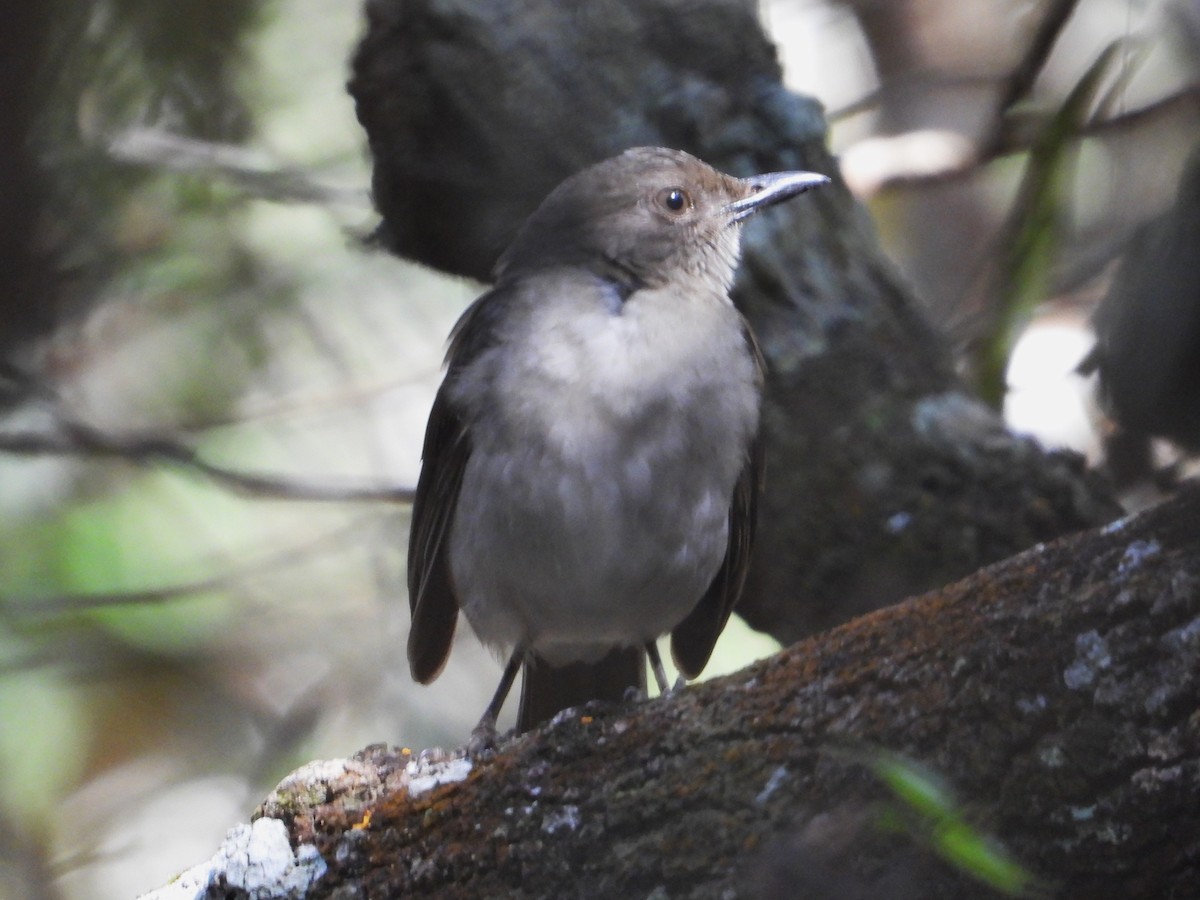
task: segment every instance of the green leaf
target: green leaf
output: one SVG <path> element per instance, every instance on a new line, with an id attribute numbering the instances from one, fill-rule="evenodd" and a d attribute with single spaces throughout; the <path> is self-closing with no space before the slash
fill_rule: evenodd
<path id="1" fill-rule="evenodd" d="M 890 790 L 899 803 L 884 807 L 877 821 L 881 829 L 913 835 L 927 842 L 932 850 L 948 863 L 977 881 L 1009 896 L 1028 897 L 1040 893 L 1035 877 L 993 839 L 968 823 L 959 809 L 951 791 L 942 779 L 912 761 L 894 754 L 880 753 L 867 762 L 875 774 Z"/>
<path id="2" fill-rule="evenodd" d="M 1124 47 L 1124 38 L 1108 44 L 1077 83 L 1031 145 L 1017 195 L 1001 233 L 993 294 L 994 323 L 981 351 L 978 367 L 978 389 L 984 400 L 999 409 L 1006 392 L 1006 371 L 1013 347 L 1037 306 L 1048 297 L 1051 272 L 1058 248 L 1068 198 L 1065 186 L 1069 183 L 1078 151 L 1077 136 L 1085 125 L 1101 85 Z"/>

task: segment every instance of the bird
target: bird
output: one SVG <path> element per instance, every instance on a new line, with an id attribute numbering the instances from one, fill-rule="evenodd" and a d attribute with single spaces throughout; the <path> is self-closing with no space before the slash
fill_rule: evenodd
<path id="1" fill-rule="evenodd" d="M 1200 242 L 1200 147 L 1191 154 L 1175 191 L 1175 204 L 1137 229 L 1126 247 L 1108 291 L 1092 318 L 1097 342 L 1076 369 L 1082 375 L 1097 374 L 1100 403 L 1120 427 L 1106 437 L 1107 467 L 1117 483 L 1127 485 L 1151 476 L 1156 479 L 1149 437 L 1165 437 L 1192 455 L 1200 452 L 1200 273 L 1193 259 Z"/>
<path id="2" fill-rule="evenodd" d="M 480 640 L 507 661 L 500 684 L 472 734 L 472 747 L 494 746 L 496 719 L 520 669 L 524 669 L 517 729 L 523 733 L 563 711 L 593 700 L 620 702 L 633 690 L 645 691 L 648 660 L 661 690 L 668 688 L 655 640 L 670 632 L 672 657 L 681 675 L 694 679 L 705 666 L 743 588 L 753 541 L 762 465 L 758 428 L 764 364 L 751 330 L 729 296 L 738 262 L 741 224 L 753 213 L 831 181 L 819 172 L 780 172 L 735 178 L 680 150 L 638 146 L 577 172 L 558 185 L 523 223 L 495 266 L 493 286 L 471 304 L 450 333 L 443 378 L 429 416 L 411 516 L 407 573 L 411 621 L 406 653 L 414 681 L 428 685 L 447 662 L 460 611 Z"/>

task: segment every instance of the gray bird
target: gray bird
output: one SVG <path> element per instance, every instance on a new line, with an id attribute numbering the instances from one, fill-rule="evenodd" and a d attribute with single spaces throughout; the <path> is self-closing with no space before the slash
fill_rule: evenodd
<path id="1" fill-rule="evenodd" d="M 447 661 L 460 609 L 480 639 L 509 659 L 502 681 L 476 729 L 473 742 L 494 740 L 495 720 L 519 669 L 525 666 L 518 729 L 525 731 L 563 709 L 596 699 L 619 702 L 630 687 L 644 688 L 646 653 L 662 688 L 666 684 L 654 640 L 669 631 L 675 665 L 688 678 L 699 675 L 742 590 L 753 538 L 761 466 L 757 438 L 763 364 L 752 335 L 729 295 L 739 254 L 739 224 L 755 211 L 830 181 L 825 176 L 797 171 L 735 179 L 680 151 L 637 147 L 577 173 L 560 184 L 527 220 L 497 264 L 495 286 L 472 304 L 451 333 L 446 375 L 430 414 L 411 523 L 408 576 L 412 622 L 407 653 L 414 680 L 429 684 Z"/>

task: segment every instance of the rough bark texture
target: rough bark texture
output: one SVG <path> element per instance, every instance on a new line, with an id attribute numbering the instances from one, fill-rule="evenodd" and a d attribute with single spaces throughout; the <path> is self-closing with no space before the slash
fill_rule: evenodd
<path id="1" fill-rule="evenodd" d="M 864 617 L 735 674 L 644 703 L 568 712 L 540 730 L 509 741 L 459 781 L 419 792 L 401 752 L 372 747 L 327 776 L 293 778 L 259 812 L 286 821 L 295 844 L 313 844 L 329 867 L 307 897 L 983 897 L 991 895 L 914 847 L 912 835 L 882 834 L 876 824 L 883 790 L 861 764 L 879 749 L 911 756 L 947 777 L 975 821 L 994 833 L 1041 879 L 1044 893 L 1065 898 L 1185 898 L 1200 884 L 1200 486 L 1137 518 L 1037 547 L 942 590 Z"/>
<path id="2" fill-rule="evenodd" d="M 962 392 L 945 346 L 880 253 L 871 225 L 840 182 L 749 225 L 736 300 L 759 336 L 770 369 L 764 419 L 768 483 L 750 581 L 739 614 L 785 642 L 947 581 L 1055 535 L 1109 520 L 1118 512 L 1106 489 L 1090 479 L 1076 456 L 1047 452 L 1006 432 L 996 416 Z M 683 148 L 734 174 L 801 168 L 839 175 L 823 144 L 825 127 L 818 104 L 783 89 L 776 57 L 748 4 L 727 0 L 613 0 L 581 5 L 542 0 L 484 4 L 473 0 L 367 0 L 369 29 L 358 51 L 350 86 L 375 159 L 374 192 L 384 220 L 379 237 L 393 251 L 446 270 L 484 279 L 519 223 L 557 182 L 580 167 L 636 144 L 658 144 Z"/>

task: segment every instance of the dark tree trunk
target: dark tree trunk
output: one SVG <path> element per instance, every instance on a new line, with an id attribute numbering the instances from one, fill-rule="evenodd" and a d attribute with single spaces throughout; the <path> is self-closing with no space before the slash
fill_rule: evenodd
<path id="1" fill-rule="evenodd" d="M 944 589 L 855 621 L 739 673 L 633 706 L 586 708 L 503 745 L 493 759 L 476 764 L 464 779 L 420 793 L 400 752 L 369 749 L 331 776 L 298 776 L 265 802 L 260 814 L 285 820 L 294 844 L 313 844 L 330 868 L 307 897 L 983 897 L 991 894 L 932 859 L 910 836 L 880 833 L 878 812 L 885 793 L 863 765 L 881 750 L 918 759 L 949 779 L 973 821 L 997 835 L 1053 896 L 1091 900 L 1194 897 L 1200 878 L 1200 487 L 1120 524 L 1037 547 Z"/>
<path id="2" fill-rule="evenodd" d="M 5 117 L 4 129 L 0 129 L 0 360 L 6 363 L 21 345 L 48 332 L 55 322 L 56 280 L 54 261 L 44 245 L 47 189 L 46 179 L 36 160 L 31 134 L 42 92 L 38 90 L 43 81 L 46 56 L 54 13 L 50 3 L 18 4 L 6 10 L 4 30 L 0 31 L 0 97 Z M 0 384 L 0 402 L 2 406 L 4 385 Z M 0 381 L 11 373 L 0 370 Z"/>
<path id="3" fill-rule="evenodd" d="M 963 392 L 946 347 L 879 250 L 870 222 L 838 179 L 838 186 L 763 217 L 748 228 L 736 299 L 759 337 L 770 368 L 763 424 L 767 457 L 767 486 L 750 583 L 739 611 L 750 623 L 786 642 L 961 576 L 1040 541 L 1108 520 L 1118 513 L 1107 489 L 1086 474 L 1077 456 L 1046 451 L 1007 432 L 996 415 Z M 578 168 L 636 144 L 657 144 L 683 148 L 734 174 L 802 168 L 839 175 L 823 144 L 825 127 L 818 104 L 783 89 L 776 57 L 748 4 L 727 0 L 618 0 L 580 5 L 543 0 L 484 4 L 471 0 L 368 0 L 369 29 L 355 59 L 351 89 L 375 159 L 374 190 L 384 220 L 379 237 L 391 250 L 445 270 L 484 279 L 519 223 L 558 181 Z"/>

